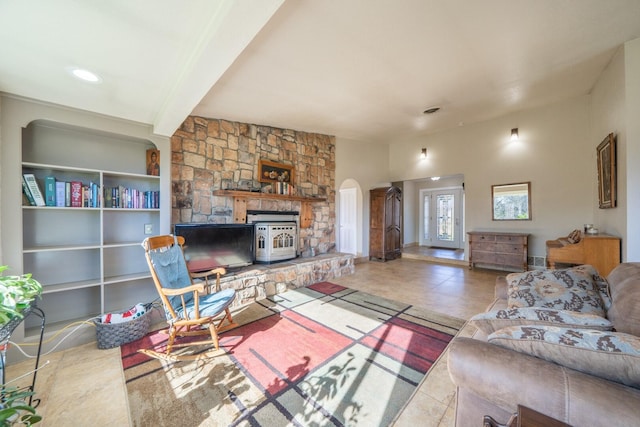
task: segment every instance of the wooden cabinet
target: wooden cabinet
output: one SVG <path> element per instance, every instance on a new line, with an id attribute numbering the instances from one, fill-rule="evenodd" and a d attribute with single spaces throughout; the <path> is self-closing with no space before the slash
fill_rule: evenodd
<path id="1" fill-rule="evenodd" d="M 579 242 L 573 244 L 569 243 L 567 238 L 561 238 L 546 242 L 547 256 L 547 262 L 550 268 L 555 269 L 556 263 L 567 264 L 588 264 L 593 266 L 601 276 L 605 277 L 621 262 L 621 251 L 620 253 L 621 238 L 604 234 L 593 235 L 583 234 Z"/>
<path id="2" fill-rule="evenodd" d="M 385 261 L 400 258 L 402 249 L 402 193 L 400 189 L 396 187 L 384 187 L 370 190 L 370 233 L 369 260 L 376 258 Z"/>
<path id="3" fill-rule="evenodd" d="M 489 265 L 507 270 L 515 268 L 516 269 L 528 270 L 528 234 L 503 232 L 485 232 L 475 231 L 473 232 L 468 232 L 469 240 L 469 269 L 473 268 L 477 264 Z"/>

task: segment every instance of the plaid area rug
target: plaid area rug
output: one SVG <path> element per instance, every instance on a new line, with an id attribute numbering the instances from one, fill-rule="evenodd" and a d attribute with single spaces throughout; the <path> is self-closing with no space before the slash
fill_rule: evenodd
<path id="1" fill-rule="evenodd" d="M 160 425 L 242 426 L 344 426 L 348 425 L 385 426 L 392 422 L 446 346 L 463 325 L 464 321 L 326 282 L 289 291 L 252 304 L 236 313 L 233 319 L 242 326 L 221 334 L 220 344 L 225 353 L 213 358 L 189 362 L 172 362 L 150 358 L 137 350 L 162 348 L 166 335 L 155 331 L 139 340 L 122 346 L 122 360 L 133 424 L 137 426 Z"/>

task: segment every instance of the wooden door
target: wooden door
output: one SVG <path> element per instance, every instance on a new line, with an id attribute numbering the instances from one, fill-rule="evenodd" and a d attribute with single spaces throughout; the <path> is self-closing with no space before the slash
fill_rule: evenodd
<path id="1" fill-rule="evenodd" d="M 401 223 L 402 219 L 401 215 L 402 209 L 402 203 L 400 189 L 394 188 L 387 194 L 385 202 L 385 258 L 392 259 L 399 257 L 401 252 L 402 242 L 402 230 Z"/>
<path id="2" fill-rule="evenodd" d="M 385 198 L 385 192 L 378 189 L 370 190 L 370 222 L 369 245 L 369 259 L 376 258 L 384 259 L 384 218 L 385 210 L 384 206 Z"/>

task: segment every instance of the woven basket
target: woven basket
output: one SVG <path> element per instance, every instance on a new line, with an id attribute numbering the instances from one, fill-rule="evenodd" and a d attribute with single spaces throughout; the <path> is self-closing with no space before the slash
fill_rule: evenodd
<path id="1" fill-rule="evenodd" d="M 114 348 L 141 338 L 146 335 L 149 331 L 151 323 L 151 310 L 147 310 L 143 315 L 132 320 L 120 323 L 102 323 L 100 318 L 95 318 L 93 321 L 96 327 L 97 345 L 99 349 L 107 349 Z"/>

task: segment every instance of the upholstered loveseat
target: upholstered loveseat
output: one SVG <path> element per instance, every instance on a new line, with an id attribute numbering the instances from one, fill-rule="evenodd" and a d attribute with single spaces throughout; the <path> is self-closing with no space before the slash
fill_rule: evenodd
<path id="1" fill-rule="evenodd" d="M 496 285 L 496 301 L 486 312 L 473 317 L 470 322 L 479 329 L 471 338 L 456 338 L 451 344 L 448 356 L 449 373 L 457 388 L 456 426 L 481 426 L 485 414 L 504 424 L 522 405 L 573 426 L 640 426 L 640 263 L 623 263 L 616 267 L 604 281 L 590 265 L 562 270 L 540 271 L 509 275 L 498 279 Z"/>

